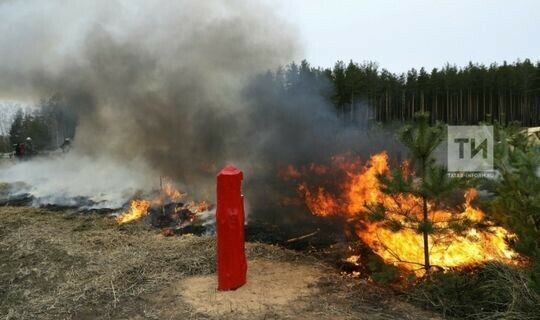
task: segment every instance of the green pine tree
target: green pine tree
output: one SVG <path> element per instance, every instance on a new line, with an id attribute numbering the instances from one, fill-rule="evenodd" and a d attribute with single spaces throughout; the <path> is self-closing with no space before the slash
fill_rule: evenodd
<path id="1" fill-rule="evenodd" d="M 497 126 L 496 131 L 497 144 L 495 150 L 495 165 L 501 177 L 495 182 L 495 198 L 492 202 L 492 213 L 495 219 L 511 229 L 519 236 L 515 248 L 522 253 L 540 258 L 540 147 L 532 144 L 518 126 L 511 126 L 504 128 Z"/>
<path id="2" fill-rule="evenodd" d="M 14 144 L 22 142 L 24 138 L 23 136 L 24 132 L 23 131 L 24 113 L 19 109 L 16 114 L 10 128 L 9 134 L 10 136 L 10 140 L 11 144 Z"/>
<path id="3" fill-rule="evenodd" d="M 435 149 L 442 141 L 444 136 L 444 129 L 441 125 L 429 126 L 429 115 L 425 113 L 417 113 L 413 125 L 405 126 L 400 135 L 400 140 L 409 150 L 411 154 L 415 171 L 415 175 L 405 173 L 401 170 L 394 170 L 388 175 L 383 174 L 378 177 L 384 193 L 391 195 L 396 203 L 391 205 L 381 203 L 366 206 L 371 220 L 380 222 L 389 229 L 395 232 L 405 228 L 413 229 L 423 236 L 423 244 L 424 262 L 422 266 L 428 273 L 432 266 L 430 262 L 430 235 L 445 233 L 450 230 L 457 232 L 464 232 L 472 223 L 458 214 L 445 221 L 431 221 L 428 205 L 432 209 L 449 205 L 448 201 L 441 201 L 458 188 L 458 180 L 447 177 L 447 170 L 443 167 L 436 164 L 432 156 Z M 398 196 L 410 196 L 420 199 L 420 214 L 416 211 L 401 206 Z"/>

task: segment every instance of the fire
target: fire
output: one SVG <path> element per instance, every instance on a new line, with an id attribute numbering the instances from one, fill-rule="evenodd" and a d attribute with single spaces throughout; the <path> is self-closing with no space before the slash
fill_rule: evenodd
<path id="1" fill-rule="evenodd" d="M 152 206 L 161 206 L 168 203 L 174 203 L 178 202 L 184 198 L 186 194 L 176 189 L 170 179 L 164 177 L 162 187 L 158 195 L 154 198 L 149 200 L 141 199 L 135 199 L 130 202 L 130 208 L 126 211 L 118 215 L 116 218 L 117 223 L 122 224 L 134 221 L 139 220 L 148 215 L 149 211 Z M 178 209 L 186 209 L 196 214 L 209 210 L 211 208 L 211 204 L 205 201 L 198 202 L 190 201 Z"/>
<path id="2" fill-rule="evenodd" d="M 336 214 L 340 213 L 340 207 L 337 200 L 331 195 L 327 193 L 323 187 L 319 187 L 316 192 L 311 192 L 305 183 L 301 183 L 297 189 L 304 195 L 306 203 L 311 212 L 316 215 L 324 216 Z"/>
<path id="3" fill-rule="evenodd" d="M 161 191 L 159 199 L 157 204 L 160 204 L 167 200 L 171 201 L 172 202 L 176 202 L 180 200 L 185 197 L 186 194 L 176 189 L 175 188 L 171 180 L 167 178 L 166 178 Z"/>
<path id="4" fill-rule="evenodd" d="M 345 260 L 350 263 L 358 266 L 359 265 L 358 261 L 360 258 L 360 256 L 358 255 L 352 255 L 350 256 Z"/>
<path id="5" fill-rule="evenodd" d="M 377 175 L 390 173 L 388 155 L 384 152 L 374 155 L 363 166 L 358 159 L 351 160 L 349 156 L 339 156 L 332 159 L 332 166 L 323 170 L 317 166 L 317 172 L 326 172 L 335 176 L 345 177 L 336 186 L 326 189 L 322 186 L 311 187 L 305 182 L 299 183 L 298 190 L 310 211 L 317 216 L 343 215 L 355 224 L 356 233 L 372 250 L 387 262 L 411 270 L 418 270 L 424 264 L 422 235 L 402 216 L 391 212 L 408 212 L 411 216 L 422 217 L 422 198 L 407 195 L 393 196 L 383 193 Z M 429 236 L 430 264 L 443 268 L 460 266 L 494 260 L 509 262 L 518 255 L 509 248 L 506 240 L 514 236 L 506 230 L 484 220 L 485 214 L 471 203 L 477 196 L 476 189 L 469 189 L 464 195 L 463 209 L 456 212 L 446 210 L 436 210 L 434 204 L 428 203 L 429 217 L 435 226 L 445 232 Z M 389 218 L 399 221 L 403 227 L 396 231 L 384 226 L 382 222 L 369 221 L 366 206 L 383 203 Z M 476 223 L 481 222 L 488 227 L 480 229 L 473 227 L 464 232 L 459 233 L 451 229 L 452 217 L 457 217 Z M 402 168 L 405 175 L 410 174 L 409 164 L 403 163 Z M 313 173 L 308 165 L 303 172 L 303 176 Z"/>
<path id="6" fill-rule="evenodd" d="M 209 202 L 202 200 L 204 201 L 199 202 L 191 201 L 186 204 L 185 207 L 187 209 L 194 213 L 201 213 L 210 210 L 212 206 L 211 205 Z"/>
<path id="7" fill-rule="evenodd" d="M 136 220 L 140 219 L 148 214 L 148 210 L 150 207 L 150 201 L 146 200 L 132 200 L 130 204 L 130 209 L 127 211 L 116 217 L 116 221 L 120 224 L 127 223 Z"/>

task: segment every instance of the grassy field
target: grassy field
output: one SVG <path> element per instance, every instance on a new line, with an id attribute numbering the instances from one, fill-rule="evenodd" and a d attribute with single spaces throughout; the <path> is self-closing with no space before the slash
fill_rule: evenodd
<path id="1" fill-rule="evenodd" d="M 247 248 L 249 262 L 248 285 L 236 291 L 223 294 L 215 291 L 215 242 L 213 238 L 188 235 L 180 237 L 164 237 L 160 232 L 141 223 L 118 226 L 111 217 L 92 215 L 78 215 L 67 212 L 55 212 L 30 208 L 1 207 L 0 212 L 0 319 L 315 319 L 436 319 L 437 317 L 401 301 L 390 292 L 369 283 L 340 276 L 335 270 L 314 258 L 267 244 L 248 243 Z"/>

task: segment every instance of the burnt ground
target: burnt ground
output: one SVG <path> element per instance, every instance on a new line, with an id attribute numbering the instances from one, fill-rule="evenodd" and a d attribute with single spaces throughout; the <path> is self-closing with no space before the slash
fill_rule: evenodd
<path id="1" fill-rule="evenodd" d="M 158 230 L 141 223 L 118 226 L 111 217 L 90 214 L 80 215 L 64 211 L 54 211 L 24 207 L 0 207 L 0 319 L 315 319 L 439 319 L 436 315 L 423 311 L 404 302 L 391 291 L 366 281 L 343 276 L 330 264 L 300 252 L 262 243 L 248 243 L 247 248 L 249 262 L 248 285 L 236 291 L 223 294 L 215 291 L 215 240 L 211 237 L 189 235 L 166 237 Z"/>

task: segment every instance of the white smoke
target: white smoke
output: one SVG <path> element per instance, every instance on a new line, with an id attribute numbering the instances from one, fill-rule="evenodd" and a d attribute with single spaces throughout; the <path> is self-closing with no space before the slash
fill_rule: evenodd
<path id="1" fill-rule="evenodd" d="M 22 194 L 29 194 L 33 196 L 35 206 L 53 205 L 74 206 L 84 209 L 119 208 L 138 192 L 147 192 L 159 188 L 159 174 L 155 173 L 141 161 L 137 160 L 122 162 L 113 158 L 93 158 L 75 153 L 69 153 L 47 157 L 38 157 L 31 160 L 13 163 L 4 163 L 0 170 L 0 181 L 11 185 L 11 196 L 16 196 Z"/>

